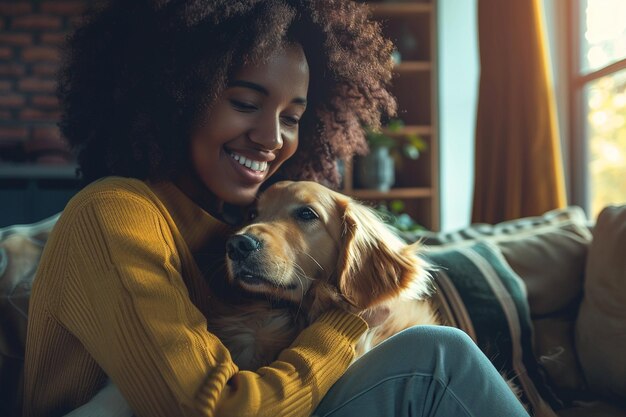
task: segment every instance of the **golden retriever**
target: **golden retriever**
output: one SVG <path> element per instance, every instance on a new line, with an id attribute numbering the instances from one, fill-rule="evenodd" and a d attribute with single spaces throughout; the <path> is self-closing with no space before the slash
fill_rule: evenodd
<path id="1" fill-rule="evenodd" d="M 372 312 L 368 320 L 371 326 L 357 346 L 357 357 L 393 334 L 415 324 L 437 324 L 435 312 L 428 301 L 430 282 L 427 263 L 419 257 L 419 243 L 408 245 L 390 231 L 373 210 L 346 196 L 313 182 L 294 182 L 282 181 L 269 188 L 259 197 L 255 221 L 234 234 L 227 242 L 228 279 L 231 285 L 249 294 L 260 295 L 258 299 L 228 307 L 224 306 L 209 321 L 209 327 L 230 350 L 234 361 L 243 369 L 256 369 L 273 361 L 281 350 L 288 347 L 302 329 L 322 312 L 334 306 L 357 312 Z"/>
<path id="2" fill-rule="evenodd" d="M 372 312 L 368 319 L 370 327 L 357 344 L 355 360 L 387 338 L 407 328 L 420 324 L 441 325 L 440 320 L 430 300 L 431 284 L 430 265 L 420 257 L 420 243 L 407 244 L 392 232 L 372 209 L 346 196 L 313 182 L 282 181 L 268 188 L 259 198 L 254 222 L 238 231 L 227 242 L 228 282 L 248 293 L 263 296 L 259 301 L 242 304 L 209 321 L 209 327 L 224 343 L 241 369 L 254 370 L 273 361 L 284 348 L 288 347 L 302 329 L 328 308 L 337 307 L 366 314 Z M 510 388 L 519 397 L 521 392 L 513 380 L 502 374 Z"/>

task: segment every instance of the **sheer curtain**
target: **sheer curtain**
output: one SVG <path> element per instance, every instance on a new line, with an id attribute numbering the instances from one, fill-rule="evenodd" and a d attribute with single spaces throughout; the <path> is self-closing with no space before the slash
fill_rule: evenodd
<path id="1" fill-rule="evenodd" d="M 553 90 L 550 82 L 547 55 L 547 43 L 542 15 L 541 0 L 478 0 L 478 16 L 480 59 L 481 69 L 475 143 L 475 175 L 472 222 L 494 223 L 509 219 L 540 214 L 548 210 L 566 205 L 565 189 Z"/>

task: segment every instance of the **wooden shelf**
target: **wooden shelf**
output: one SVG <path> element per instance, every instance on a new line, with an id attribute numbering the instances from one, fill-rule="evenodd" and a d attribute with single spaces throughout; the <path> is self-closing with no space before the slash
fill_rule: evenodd
<path id="1" fill-rule="evenodd" d="M 369 2 L 369 6 L 374 16 L 379 17 L 405 17 L 409 14 L 424 14 L 429 13 L 433 10 L 432 4 L 428 3 L 396 2 L 398 3 L 388 2 Z"/>
<path id="2" fill-rule="evenodd" d="M 367 1 L 372 17 L 380 23 L 384 35 L 393 42 L 402 59 L 393 69 L 394 75 L 391 82 L 391 91 L 396 97 L 398 104 L 398 116 L 406 125 L 397 132 L 382 131 L 394 138 L 409 134 L 419 135 L 427 142 L 428 147 L 417 160 L 406 161 L 400 166 L 396 166 L 395 175 L 396 180 L 395 187 L 386 192 L 355 187 L 358 183 L 351 161 L 344 161 L 344 171 L 342 192 L 356 199 L 375 204 L 392 200 L 401 200 L 404 205 L 404 211 L 420 224 L 431 230 L 438 230 L 440 222 L 438 121 L 437 102 L 438 91 L 437 80 L 437 5 L 436 0 Z M 413 42 L 406 43 L 412 38 Z"/>
<path id="3" fill-rule="evenodd" d="M 397 64 L 394 68 L 395 73 L 404 74 L 414 72 L 426 71 L 430 71 L 432 69 L 432 65 L 430 61 L 404 61 Z"/>
<path id="4" fill-rule="evenodd" d="M 376 190 L 364 189 L 354 189 L 345 191 L 346 194 L 354 198 L 364 200 L 382 200 L 403 199 L 424 198 L 428 198 L 432 197 L 432 188 L 417 188 L 393 188 L 386 192 Z"/>
<path id="5" fill-rule="evenodd" d="M 385 133 L 391 136 L 398 136 L 410 134 L 414 134 L 422 136 L 427 136 L 432 134 L 433 130 L 432 126 L 428 125 L 407 125 L 397 132 L 390 132 L 384 129 L 383 130 Z"/>

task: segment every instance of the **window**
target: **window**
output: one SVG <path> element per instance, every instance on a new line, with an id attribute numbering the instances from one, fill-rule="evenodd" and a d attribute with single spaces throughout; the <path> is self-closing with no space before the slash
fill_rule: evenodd
<path id="1" fill-rule="evenodd" d="M 570 146 L 570 171 L 571 203 L 585 207 L 590 217 L 595 219 L 600 209 L 609 204 L 626 204 L 626 0 L 576 0 L 571 2 L 570 48 L 572 68 L 570 90 L 570 128 L 572 139 Z"/>

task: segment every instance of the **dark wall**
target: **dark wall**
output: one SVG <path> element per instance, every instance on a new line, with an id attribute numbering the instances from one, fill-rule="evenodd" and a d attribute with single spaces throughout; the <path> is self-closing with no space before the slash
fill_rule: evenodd
<path id="1" fill-rule="evenodd" d="M 16 1 L 0 0 L 0 226 L 17 223 L 25 223 L 39 220 L 61 210 L 67 201 L 77 191 L 77 181 L 72 180 L 73 169 L 68 169 L 73 162 L 67 146 L 58 129 L 59 107 L 55 95 L 57 71 L 61 57 L 60 48 L 67 34 L 78 21 L 88 2 L 80 0 Z"/>

